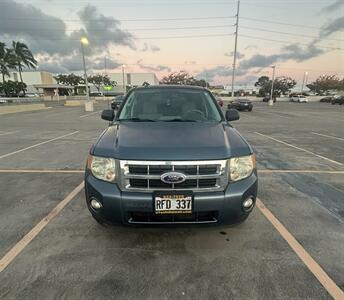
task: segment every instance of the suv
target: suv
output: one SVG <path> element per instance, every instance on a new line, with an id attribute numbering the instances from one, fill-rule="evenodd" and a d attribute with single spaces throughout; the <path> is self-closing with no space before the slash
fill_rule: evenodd
<path id="1" fill-rule="evenodd" d="M 85 172 L 85 188 L 87 205 L 93 217 L 100 223 L 143 224 L 228 224 L 242 222 L 247 218 L 255 205 L 257 193 L 257 175 L 255 155 L 249 143 L 228 123 L 239 119 L 238 110 L 230 109 L 224 115 L 215 98 L 210 91 L 204 88 L 187 86 L 150 86 L 132 89 L 127 95 L 116 116 L 114 110 L 103 110 L 102 118 L 110 122 L 109 126 L 101 135 L 90 151 Z"/>

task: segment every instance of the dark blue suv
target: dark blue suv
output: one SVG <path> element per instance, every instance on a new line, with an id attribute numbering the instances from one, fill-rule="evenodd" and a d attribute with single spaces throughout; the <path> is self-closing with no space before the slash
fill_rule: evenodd
<path id="1" fill-rule="evenodd" d="M 229 122 L 239 119 L 239 113 L 232 108 L 224 115 L 210 91 L 204 88 L 188 86 L 150 86 L 133 89 L 127 95 L 115 117 L 113 110 L 105 110 L 102 114 L 103 119 L 110 121 L 109 127 L 105 130 L 90 150 L 85 173 L 85 185 L 87 205 L 93 217 L 100 223 L 143 224 L 230 224 L 244 221 L 253 209 L 257 194 L 257 175 L 255 154 L 249 144 Z"/>

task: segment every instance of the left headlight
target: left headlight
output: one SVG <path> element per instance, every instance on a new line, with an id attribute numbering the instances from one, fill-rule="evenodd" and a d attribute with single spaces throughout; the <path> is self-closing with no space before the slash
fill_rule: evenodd
<path id="1" fill-rule="evenodd" d="M 253 155 L 246 156 L 236 157 L 229 159 L 228 164 L 229 162 L 229 180 L 232 181 L 238 181 L 242 179 L 246 178 L 251 175 L 253 171 L 256 167 L 256 159 L 255 154 L 251 154 Z"/>
<path id="2" fill-rule="evenodd" d="M 90 155 L 89 156 L 87 162 L 87 167 L 92 173 L 96 178 L 109 182 L 114 182 L 116 178 L 116 166 L 115 159 L 111 158 L 94 156 Z"/>

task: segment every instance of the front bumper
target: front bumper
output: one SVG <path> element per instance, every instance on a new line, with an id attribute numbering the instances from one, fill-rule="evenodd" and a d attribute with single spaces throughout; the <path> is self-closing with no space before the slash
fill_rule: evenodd
<path id="1" fill-rule="evenodd" d="M 111 223 L 130 224 L 176 224 L 180 223 L 184 224 L 188 223 L 195 224 L 209 223 L 224 224 L 233 224 L 239 222 L 247 217 L 250 212 L 244 211 L 242 204 L 245 199 L 251 197 L 255 200 L 257 196 L 257 188 L 258 184 L 257 173 L 255 172 L 249 177 L 240 181 L 228 184 L 227 188 L 223 191 L 211 192 L 194 192 L 194 200 L 193 215 L 185 218 L 179 217 L 175 218 L 170 216 L 161 218 L 156 218 L 153 213 L 152 192 L 143 192 L 121 191 L 116 184 L 104 182 L 93 177 L 90 173 L 86 172 L 85 177 L 85 182 L 86 202 L 89 209 L 95 218 Z M 94 198 L 102 204 L 101 209 L 95 210 L 90 205 L 90 201 Z"/>

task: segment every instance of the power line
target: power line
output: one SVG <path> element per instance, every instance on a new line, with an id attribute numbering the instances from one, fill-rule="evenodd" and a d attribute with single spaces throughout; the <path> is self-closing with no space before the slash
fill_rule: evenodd
<path id="1" fill-rule="evenodd" d="M 302 37 L 311 38 L 315 39 L 319 37 L 317 36 L 312 36 L 300 34 L 287 32 L 276 31 L 259 28 L 246 26 L 241 26 L 241 28 L 243 28 L 253 30 L 268 32 L 273 33 L 283 34 L 287 35 L 298 36 Z M 324 39 L 331 40 L 335 41 L 344 42 L 344 40 L 330 38 L 324 37 Z"/>
<path id="2" fill-rule="evenodd" d="M 315 29 L 321 29 L 320 27 L 310 26 L 308 25 L 296 24 L 281 22 L 271 21 L 254 18 L 246 17 L 241 17 L 241 19 L 250 20 L 258 22 L 268 23 L 275 24 L 291 26 L 296 27 L 308 28 Z"/>
<path id="3" fill-rule="evenodd" d="M 254 39 L 268 41 L 270 41 L 285 44 L 290 44 L 290 42 L 277 40 L 271 39 L 260 37 L 245 35 L 241 35 L 242 37 Z M 333 50 L 344 50 L 344 49 L 340 48 L 336 48 L 323 46 L 318 46 L 316 47 L 321 48 Z M 296 42 L 298 43 L 296 44 L 307 46 L 309 46 L 309 44 L 303 43 Z"/>
<path id="4" fill-rule="evenodd" d="M 229 34 L 217 34 L 193 35 L 173 36 L 152 37 L 135 37 L 140 40 L 155 39 L 166 39 L 185 38 L 193 38 L 212 37 L 231 36 L 233 36 L 233 33 Z M 54 41 L 63 40 L 67 40 L 80 42 L 80 39 L 76 39 L 60 38 L 31 38 L 30 36 L 30 40 L 49 40 Z M 115 42 L 115 40 L 111 39 L 107 39 L 99 38 L 101 39 L 93 38 L 91 40 L 98 41 L 104 41 Z"/>
<path id="5" fill-rule="evenodd" d="M 148 28 L 124 28 L 121 30 L 132 31 L 145 31 L 149 30 L 153 31 L 168 30 L 177 30 L 192 29 L 196 29 L 217 28 L 226 28 L 233 27 L 236 25 L 230 24 L 226 25 L 218 25 L 200 26 L 196 26 L 174 27 L 154 27 Z M 72 32 L 84 29 L 85 28 L 67 29 L 50 29 L 40 28 L 38 29 L 30 29 L 26 34 L 29 32 L 41 31 L 66 32 Z M 87 28 L 86 32 L 102 32 L 105 30 L 101 29 L 91 29 Z M 2 27 L 2 31 L 6 30 L 13 29 L 13 27 L 11 28 Z M 21 28 L 15 27 L 16 30 L 22 30 L 27 28 Z"/>
<path id="6" fill-rule="evenodd" d="M 143 22 L 148 21 L 146 22 L 165 21 L 170 21 L 187 20 L 185 21 L 192 20 L 203 20 L 222 19 L 235 18 L 235 16 L 214 16 L 210 17 L 191 17 L 185 18 L 187 17 L 179 18 L 153 18 L 131 19 L 121 19 L 107 20 L 110 24 L 112 21 L 129 22 Z M 13 17 L 9 18 L 2 18 L 2 21 L 9 21 L 28 20 L 36 22 L 81 22 L 81 20 L 79 19 L 61 19 L 53 17 L 48 19 L 28 18 L 20 18 Z"/>

